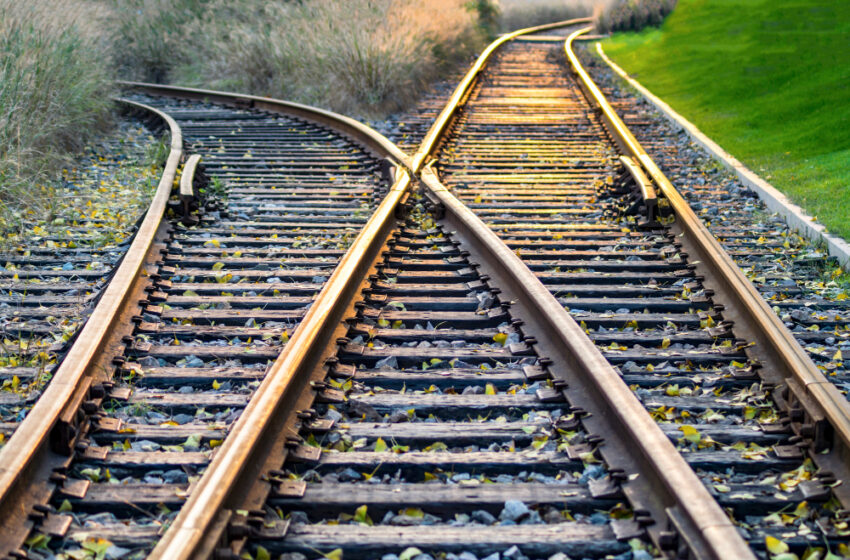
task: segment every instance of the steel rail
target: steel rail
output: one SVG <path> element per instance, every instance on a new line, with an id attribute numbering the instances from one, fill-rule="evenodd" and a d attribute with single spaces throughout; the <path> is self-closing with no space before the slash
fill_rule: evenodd
<path id="1" fill-rule="evenodd" d="M 470 252 L 482 257 L 481 268 L 525 316 L 537 318 L 538 323 L 523 325 L 523 332 L 534 337 L 542 354 L 554 359 L 549 369 L 555 380 L 566 386 L 562 390 L 571 403 L 590 412 L 591 416 L 583 421 L 588 428 L 606 440 L 599 450 L 611 467 L 624 469 L 629 480 L 623 483 L 623 489 L 638 511 L 643 510 L 654 520 L 668 519 L 668 527 L 657 524 L 648 528 L 651 538 L 660 549 L 669 551 L 670 530 L 675 528 L 694 557 L 708 559 L 755 558 L 752 550 L 691 468 L 647 412 L 642 404 L 572 317 L 519 257 L 476 215 L 448 191 L 430 167 L 421 170 L 421 178 L 428 191 L 428 198 L 445 213 L 445 219 L 458 230 L 454 233 Z M 451 120 L 460 110 L 491 54 L 505 42 L 504 38 L 492 43 L 464 78 L 431 128 L 413 159 L 414 167 L 434 156 Z M 623 131 L 632 136 L 623 125 Z"/>
<path id="2" fill-rule="evenodd" d="M 845 483 L 832 488 L 844 507 L 850 507 L 850 426 L 850 404 L 835 386 L 830 383 L 801 346 L 677 190 L 627 128 L 583 67 L 572 49 L 573 40 L 590 31 L 590 27 L 573 32 L 565 41 L 565 50 L 573 70 L 590 102 L 600 110 L 612 136 L 643 169 L 668 201 L 676 217 L 673 227 L 683 246 L 693 257 L 698 272 L 705 276 L 705 284 L 714 290 L 726 304 L 724 316 L 734 321 L 740 333 L 756 344 L 747 350 L 762 366 L 760 373 L 763 379 L 778 386 L 773 392 L 774 398 L 789 416 L 793 430 L 807 441 L 813 457 L 821 468 L 832 472 Z"/>
<path id="3" fill-rule="evenodd" d="M 353 119 L 304 105 L 269 98 L 208 90 L 126 82 L 121 83 L 126 86 L 152 94 L 203 100 L 234 106 L 281 112 L 320 122 L 391 158 L 400 166 L 395 184 L 342 259 L 279 357 L 272 366 L 254 396 L 170 527 L 149 556 L 153 559 L 178 559 L 205 558 L 213 554 L 231 517 L 235 504 L 245 497 L 234 490 L 247 480 L 255 481 L 261 473 L 262 460 L 257 457 L 264 436 L 279 437 L 279 433 L 268 429 L 270 425 L 284 426 L 283 416 L 291 415 L 311 373 L 320 365 L 321 350 L 341 321 L 352 297 L 365 280 L 375 258 L 388 237 L 395 219 L 395 213 L 409 193 L 411 177 L 423 164 L 425 158 L 410 158 L 386 138 Z M 477 73 L 490 55 L 501 44 L 516 36 L 590 21 L 582 18 L 516 31 L 494 42 L 479 58 L 472 70 Z M 438 120 L 444 128 L 452 118 L 452 114 L 441 114 Z"/>
<path id="4" fill-rule="evenodd" d="M 455 89 L 446 105 L 426 134 L 416 153 L 412 156 L 410 168 L 414 173 L 418 173 L 424 165 L 445 131 L 455 117 L 465 98 L 469 95 L 479 75 L 486 65 L 493 53 L 500 47 L 509 41 L 520 36 L 578 24 L 591 22 L 591 18 L 578 18 L 569 20 L 522 29 L 504 35 L 491 43 L 479 56 L 476 61 Z"/>
<path id="5" fill-rule="evenodd" d="M 281 433 L 298 410 L 297 405 L 312 373 L 325 360 L 322 351 L 330 342 L 389 236 L 395 223 L 396 212 L 409 195 L 411 180 L 405 166 L 409 158 L 387 138 L 370 128 L 347 117 L 312 107 L 273 99 L 211 91 L 144 84 L 125 84 L 149 93 L 194 99 L 239 106 L 250 101 L 250 107 L 295 116 L 325 125 L 368 146 L 379 155 L 393 159 L 398 165 L 393 186 L 342 258 L 289 341 L 269 370 L 202 477 L 194 487 L 183 508 L 150 555 L 151 559 L 173 559 L 206 558 L 214 553 L 228 524 L 253 484 L 263 472 L 263 449 L 281 438 Z"/>
<path id="6" fill-rule="evenodd" d="M 679 527 L 696 558 L 729 559 L 756 558 L 728 517 L 639 400 L 590 339 L 552 293 L 515 253 L 476 214 L 453 196 L 429 167 L 423 170 L 421 177 L 431 196 L 445 211 L 445 219 L 456 229 L 455 235 L 470 252 L 482 258 L 480 271 L 490 276 L 520 315 L 535 318 L 537 323 L 522 325 L 523 334 L 536 338 L 539 352 L 551 360 L 549 370 L 555 380 L 565 383 L 564 393 L 573 406 L 579 406 L 591 414 L 591 418 L 583 420 L 587 428 L 606 440 L 600 450 L 611 468 L 623 468 L 629 477 L 637 475 L 634 481 L 624 483 L 623 488 L 637 510 L 646 509 L 656 521 L 669 517 L 671 525 Z M 648 531 L 662 550 L 663 533 L 669 528 L 657 526 Z"/>
<path id="7" fill-rule="evenodd" d="M 121 99 L 130 106 L 150 112 L 164 122 L 170 130 L 171 142 L 169 155 L 155 194 L 142 222 L 112 279 L 43 393 L 0 452 L 0 525 L 4 529 L 0 544 L 0 555 L 12 552 L 15 541 L 28 532 L 32 505 L 48 498 L 51 490 L 39 486 L 36 481 L 48 479 L 52 469 L 43 467 L 51 454 L 57 457 L 70 455 L 80 431 L 77 422 L 77 408 L 85 400 L 99 373 L 96 359 L 117 329 L 122 310 L 132 298 L 133 288 L 143 271 L 143 266 L 161 223 L 183 153 L 181 129 L 171 117 L 149 106 Z"/>

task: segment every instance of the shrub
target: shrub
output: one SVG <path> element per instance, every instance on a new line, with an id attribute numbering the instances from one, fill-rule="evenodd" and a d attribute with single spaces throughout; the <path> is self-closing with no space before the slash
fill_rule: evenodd
<path id="1" fill-rule="evenodd" d="M 648 26 L 659 26 L 675 7 L 678 0 L 616 0 L 609 5 L 596 10 L 595 17 L 595 27 L 599 33 L 608 33 L 616 31 L 636 31 Z"/>

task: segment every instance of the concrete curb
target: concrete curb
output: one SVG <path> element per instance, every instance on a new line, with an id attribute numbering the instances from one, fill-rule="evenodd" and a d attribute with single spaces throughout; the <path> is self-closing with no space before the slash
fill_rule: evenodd
<path id="1" fill-rule="evenodd" d="M 694 142 L 700 145 L 722 164 L 736 174 L 741 183 L 753 190 L 770 210 L 781 215 L 789 226 L 803 236 L 816 243 L 825 243 L 830 255 L 836 257 L 843 268 L 850 270 L 850 244 L 845 240 L 826 232 L 825 226 L 817 223 L 798 206 L 789 201 L 787 197 L 723 149 L 695 126 L 628 74 L 605 54 L 600 43 L 596 43 L 596 49 L 601 58 L 620 76 L 639 92 L 668 120 L 684 129 Z"/>

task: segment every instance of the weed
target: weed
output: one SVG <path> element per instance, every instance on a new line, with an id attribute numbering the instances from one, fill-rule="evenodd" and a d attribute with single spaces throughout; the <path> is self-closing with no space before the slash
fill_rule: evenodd
<path id="1" fill-rule="evenodd" d="M 145 165 L 155 167 L 159 169 L 164 167 L 170 153 L 170 141 L 165 137 L 160 137 L 159 139 L 150 144 L 147 148 L 145 156 Z"/>

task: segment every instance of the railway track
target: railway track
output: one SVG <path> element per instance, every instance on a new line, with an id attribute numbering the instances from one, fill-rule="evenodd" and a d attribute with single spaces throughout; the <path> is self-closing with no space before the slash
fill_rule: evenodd
<path id="1" fill-rule="evenodd" d="M 783 330 L 756 331 L 760 312 L 705 238 L 664 177 L 608 110 L 562 41 L 523 41 L 523 35 L 546 27 L 505 36 L 488 48 L 457 89 L 411 157 L 362 125 L 311 108 L 248 96 L 134 84 L 134 101 L 169 119 L 175 144 L 157 203 L 160 209 L 136 258 L 140 269 L 106 329 L 66 400 L 52 402 L 53 423 L 22 425 L 0 454 L 0 511 L 6 555 L 21 557 L 50 553 L 161 558 L 241 557 L 450 558 L 746 558 L 826 546 L 838 551 L 846 529 L 846 415 L 798 346 L 789 347 Z M 188 159 L 173 217 L 162 219 L 183 136 L 187 152 L 199 154 L 211 189 L 226 198 L 199 200 L 189 189 L 198 158 Z M 43 433 L 26 451 L 16 444 L 32 431 Z M 414 193 L 410 173 L 422 179 Z"/>
<path id="2" fill-rule="evenodd" d="M 601 61 L 587 53 L 582 59 L 592 74 L 603 84 L 603 90 L 630 129 L 689 202 L 707 223 L 710 229 L 768 302 L 822 371 L 846 395 L 850 384 L 844 353 L 850 344 L 847 339 L 850 313 L 843 291 L 833 281 L 842 279 L 843 274 L 835 259 L 826 257 L 814 243 L 795 234 L 780 217 L 771 213 L 756 195 L 704 159 L 695 163 L 695 149 L 676 140 L 659 117 L 653 118 L 646 105 L 616 88 Z"/>
<path id="3" fill-rule="evenodd" d="M 109 282 L 112 272 L 126 250 L 137 225 L 133 209 L 114 204 L 82 203 L 100 185 L 124 181 L 132 184 L 142 198 L 148 173 L 152 178 L 154 170 L 143 169 L 140 163 L 146 156 L 143 141 L 150 151 L 154 138 L 141 123 L 131 117 L 121 122 L 120 131 L 80 159 L 76 168 L 64 170 L 63 177 L 69 184 L 69 198 L 77 200 L 77 206 L 56 203 L 51 221 L 31 222 L 17 232 L 7 232 L 0 253 L 0 286 L 3 292 L 0 298 L 2 341 L 0 348 L 0 445 L 12 434 L 51 378 L 55 364 L 72 344 L 78 330 L 97 302 L 99 295 Z M 120 190 L 110 194 L 131 205 L 137 201 Z M 147 204 L 139 200 L 142 214 Z"/>
<path id="4" fill-rule="evenodd" d="M 37 510 L 23 517 L 12 508 L 5 509 L 3 543 L 23 540 L 10 528 L 39 522 L 43 534 L 59 536 L 73 535 L 73 529 L 118 523 L 124 526 L 159 526 L 169 519 L 168 506 L 177 509 L 189 482 L 209 461 L 209 455 L 246 404 L 268 361 L 274 359 L 386 189 L 381 162 L 345 137 L 325 127 L 287 116 L 203 103 L 135 96 L 139 108 L 170 115 L 173 159 L 157 198 L 160 217 L 149 211 L 155 223 L 137 236 L 150 247 L 131 248 L 129 259 L 145 260 L 133 295 L 114 310 L 122 315 L 118 320 L 94 316 L 87 328 L 112 320 L 116 331 L 105 333 L 104 349 L 93 356 L 89 369 L 108 368 L 107 375 L 97 370 L 79 380 L 83 414 L 74 409 L 81 404 L 71 402 L 35 453 L 48 453 L 47 460 L 29 455 L 20 459 L 36 465 L 41 476 L 32 476 Z M 208 199 L 202 215 L 183 215 L 181 201 L 174 201 L 177 218 L 160 221 L 183 143 L 202 158 L 205 171 L 215 177 L 209 191 L 226 184 L 226 200 Z M 67 383 L 60 370 L 31 415 L 37 419 L 52 399 L 50 391 Z M 7 445 L 11 451 L 21 450 L 14 436 Z"/>

